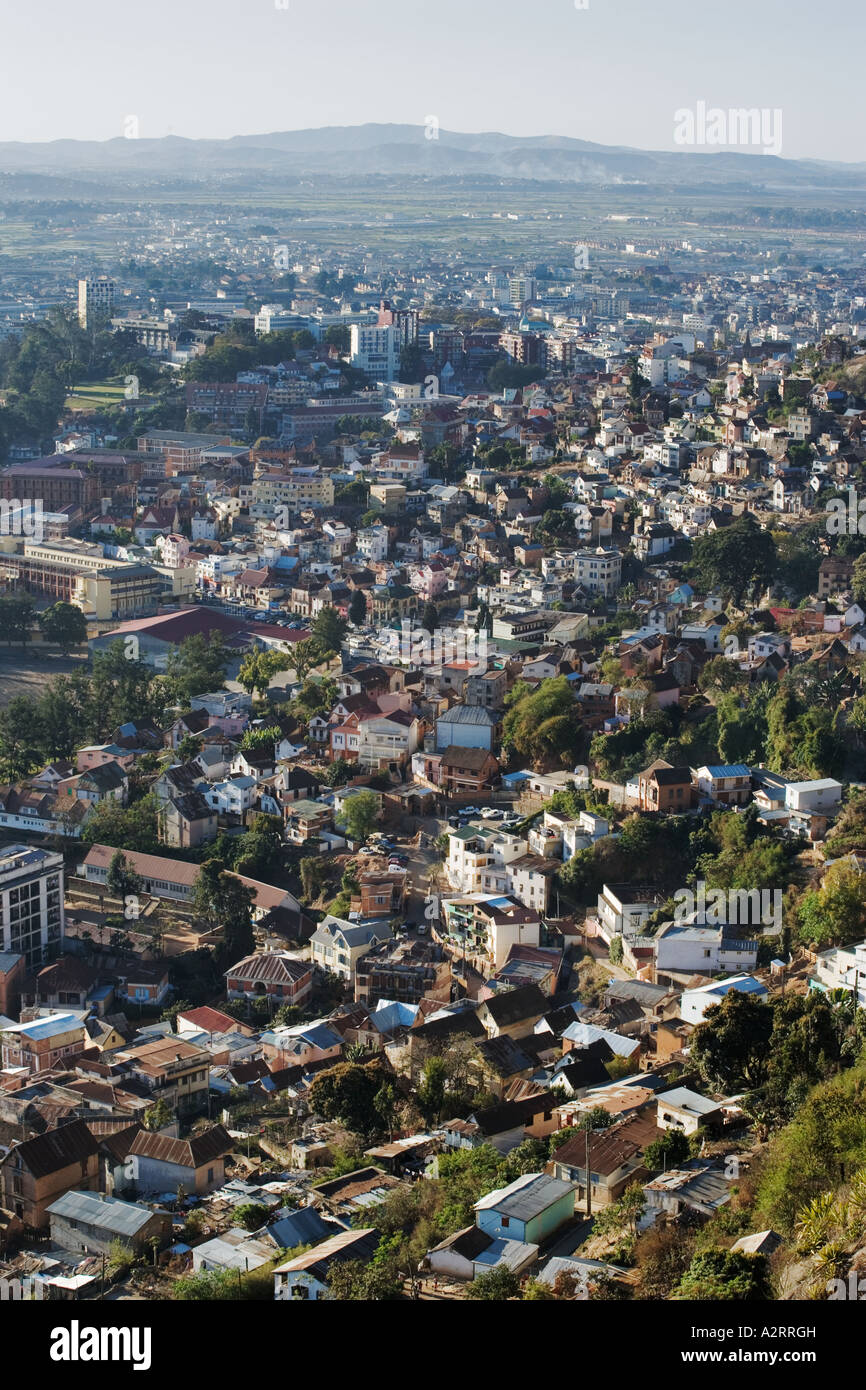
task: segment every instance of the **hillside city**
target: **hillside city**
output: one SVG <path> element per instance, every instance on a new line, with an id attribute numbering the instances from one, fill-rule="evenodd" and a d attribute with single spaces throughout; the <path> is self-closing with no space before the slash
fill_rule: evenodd
<path id="1" fill-rule="evenodd" d="M 415 228 L 415 211 L 359 215 L 350 237 L 236 200 L 204 208 L 182 198 L 42 201 L 26 187 L 0 210 L 0 1285 L 17 1299 L 220 1301 L 769 1301 L 854 1299 L 866 1237 L 866 581 L 866 285 L 860 225 L 786 209 L 730 216 L 568 219 L 552 192 L 484 188 L 454 238 Z"/>

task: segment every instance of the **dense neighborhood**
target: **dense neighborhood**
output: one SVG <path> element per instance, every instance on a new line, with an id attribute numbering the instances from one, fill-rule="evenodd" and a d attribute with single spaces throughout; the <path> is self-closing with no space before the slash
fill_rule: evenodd
<path id="1" fill-rule="evenodd" d="M 83 1304 L 569 1302 L 637 1304 L 826 1302 L 859 1297 L 866 1256 L 866 275 L 855 210 L 779 206 L 777 192 L 721 183 L 711 194 L 611 179 L 584 201 L 533 165 L 444 174 L 364 175 L 369 127 L 339 137 L 360 163 L 355 183 L 325 158 L 330 132 L 306 132 L 325 173 L 276 188 L 280 136 L 266 137 L 246 173 L 203 149 L 196 178 L 148 146 L 127 185 L 124 139 L 102 197 L 71 162 L 68 185 L 0 148 L 0 1300 Z M 264 1309 L 272 1325 L 315 1316 Z"/>

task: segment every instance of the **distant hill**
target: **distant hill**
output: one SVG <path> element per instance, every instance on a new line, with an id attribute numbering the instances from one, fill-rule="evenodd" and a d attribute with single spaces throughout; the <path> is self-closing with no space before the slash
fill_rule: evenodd
<path id="1" fill-rule="evenodd" d="M 603 145 L 559 136 L 516 137 L 494 132 L 470 134 L 439 129 L 437 138 L 428 138 L 424 125 L 368 124 L 239 136 L 221 140 L 189 140 L 174 136 L 155 139 L 118 137 L 104 142 L 63 140 L 41 143 L 0 142 L 0 173 L 55 176 L 137 176 L 194 179 L 256 174 L 265 178 L 327 176 L 350 177 L 426 175 L 430 177 L 552 181 L 595 186 L 630 185 L 726 188 L 740 186 L 753 193 L 761 189 L 866 191 L 866 166 L 701 149 L 659 152 Z"/>

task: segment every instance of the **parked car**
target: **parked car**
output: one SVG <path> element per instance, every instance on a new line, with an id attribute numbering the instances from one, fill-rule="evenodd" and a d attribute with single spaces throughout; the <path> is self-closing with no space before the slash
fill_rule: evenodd
<path id="1" fill-rule="evenodd" d="M 425 923 L 420 923 L 417 928 L 417 932 L 419 936 L 423 936 L 429 934 L 429 926 Z"/>
<path id="2" fill-rule="evenodd" d="M 494 820 L 501 819 L 504 814 L 499 809 L 492 807 L 487 807 L 482 810 L 480 814 L 483 819 L 488 820 Z"/>

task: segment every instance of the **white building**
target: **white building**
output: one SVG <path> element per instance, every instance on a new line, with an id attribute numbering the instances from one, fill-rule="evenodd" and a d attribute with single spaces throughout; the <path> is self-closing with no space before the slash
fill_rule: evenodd
<path id="1" fill-rule="evenodd" d="M 381 525 L 374 525 L 358 531 L 356 535 L 356 548 L 359 554 L 363 555 L 367 561 L 374 563 L 382 561 L 387 558 L 389 543 L 389 536 L 388 527 Z"/>
<path id="2" fill-rule="evenodd" d="M 730 973 L 734 974 L 753 971 L 757 963 L 758 942 L 756 938 L 735 938 L 727 935 L 723 927 L 699 926 L 694 924 L 669 922 L 661 927 L 655 937 L 655 962 L 656 974 L 699 974 Z"/>
<path id="3" fill-rule="evenodd" d="M 614 548 L 601 547 L 591 550 L 574 552 L 574 577 L 580 585 L 591 592 L 610 597 L 617 592 L 621 584 L 622 554 Z"/>
<path id="4" fill-rule="evenodd" d="M 384 326 L 352 324 L 350 331 L 350 364 L 375 381 L 389 382 L 393 380 L 399 366 L 399 352 L 400 348 L 398 329 L 393 325 Z"/>
<path id="5" fill-rule="evenodd" d="M 685 1022 L 701 1023 L 708 1009 L 721 1003 L 726 994 L 733 990 L 743 993 L 749 993 L 760 999 L 767 998 L 767 989 L 750 974 L 741 974 L 697 988 L 683 991 L 680 1003 L 680 1016 Z"/>
<path id="6" fill-rule="evenodd" d="M 63 855 L 32 846 L 14 843 L 0 847 L 0 951 L 25 955 L 28 970 L 37 969 L 62 950 L 65 921 Z"/>
<path id="7" fill-rule="evenodd" d="M 811 988 L 824 991 L 842 989 L 852 992 L 856 990 L 857 1002 L 860 1007 L 866 1007 L 866 941 L 844 947 L 833 947 L 818 953 L 815 964 L 815 973 L 810 983 Z"/>
<path id="8" fill-rule="evenodd" d="M 597 899 L 596 913 L 600 929 L 598 934 L 609 944 L 615 935 L 631 939 L 640 935 L 644 923 L 661 904 L 660 896 L 651 890 L 635 886 L 605 884 Z"/>
<path id="9" fill-rule="evenodd" d="M 793 811 L 832 816 L 836 814 L 840 805 L 843 789 L 842 783 L 829 778 L 789 783 L 785 789 L 785 802 L 786 808 Z"/>
<path id="10" fill-rule="evenodd" d="M 107 275 L 85 277 L 78 280 L 78 312 L 80 327 L 88 327 L 88 315 L 110 316 L 114 305 L 116 289 L 116 281 Z"/>

